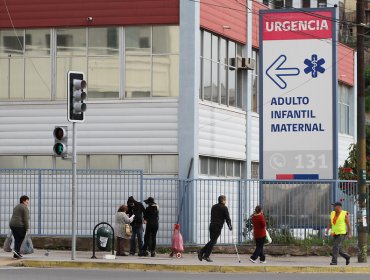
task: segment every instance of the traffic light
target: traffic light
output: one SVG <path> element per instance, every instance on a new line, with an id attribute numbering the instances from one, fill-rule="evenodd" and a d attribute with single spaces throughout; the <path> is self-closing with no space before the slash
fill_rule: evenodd
<path id="1" fill-rule="evenodd" d="M 81 72 L 69 71 L 67 81 L 68 90 L 67 111 L 67 117 L 68 121 L 73 122 L 84 122 L 84 112 L 86 111 L 87 107 L 84 101 L 85 101 L 87 97 L 86 88 L 87 84 L 84 78 L 84 73 Z"/>
<path id="2" fill-rule="evenodd" d="M 62 157 L 67 157 L 68 153 L 68 148 L 67 150 L 68 144 L 68 127 L 66 126 L 56 126 L 53 131 L 54 141 L 53 151 L 55 155 L 55 156 Z"/>

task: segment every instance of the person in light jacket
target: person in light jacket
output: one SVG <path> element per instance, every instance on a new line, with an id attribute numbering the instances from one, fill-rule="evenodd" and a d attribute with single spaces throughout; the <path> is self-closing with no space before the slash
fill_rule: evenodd
<path id="1" fill-rule="evenodd" d="M 117 240 L 117 256 L 128 256 L 128 253 L 130 249 L 130 242 L 131 236 L 127 235 L 126 230 L 126 224 L 130 225 L 134 219 L 136 215 L 129 217 L 127 213 L 129 208 L 125 205 L 121 205 L 123 206 L 120 206 L 115 216 L 115 233 Z"/>
<path id="2" fill-rule="evenodd" d="M 10 228 L 14 237 L 15 243 L 13 252 L 13 256 L 16 260 L 22 258 L 22 255 L 20 253 L 20 248 L 22 243 L 25 238 L 26 234 L 29 230 L 29 208 L 28 210 L 29 202 L 29 197 L 25 195 L 20 197 L 20 202 L 13 210 L 13 214 L 9 223 Z"/>

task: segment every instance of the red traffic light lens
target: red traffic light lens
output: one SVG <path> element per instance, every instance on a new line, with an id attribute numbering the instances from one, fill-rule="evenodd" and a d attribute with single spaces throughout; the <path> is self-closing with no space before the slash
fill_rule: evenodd
<path id="1" fill-rule="evenodd" d="M 66 136 L 65 131 L 63 128 L 59 127 L 57 127 L 56 129 L 55 127 L 53 134 L 56 139 L 61 140 Z"/>

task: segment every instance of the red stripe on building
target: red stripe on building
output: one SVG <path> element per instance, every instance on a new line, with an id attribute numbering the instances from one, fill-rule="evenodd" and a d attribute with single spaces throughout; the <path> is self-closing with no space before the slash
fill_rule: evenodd
<path id="1" fill-rule="evenodd" d="M 244 44 L 246 43 L 246 30 L 247 10 L 245 1 L 225 0 L 202 0 L 200 6 L 200 23 L 201 27 L 215 33 Z"/>
<path id="2" fill-rule="evenodd" d="M 277 174 L 276 176 L 276 180 L 292 180 L 294 179 L 294 175 L 292 174 Z"/>
<path id="3" fill-rule="evenodd" d="M 355 65 L 354 66 L 355 53 L 354 49 L 351 48 L 342 44 L 338 44 L 338 57 L 337 55 L 338 63 L 338 80 L 341 82 L 350 86 L 354 86 L 355 82 L 355 76 L 354 78 L 355 73 L 354 69 Z"/>
<path id="4" fill-rule="evenodd" d="M 5 1 L 0 1 L 0 28 L 11 28 L 13 24 L 15 28 L 27 28 L 79 26 L 98 26 L 121 25 L 158 24 L 179 24 L 179 0 L 87 0 L 83 1 L 65 0 L 9 0 Z M 94 21 L 88 22 L 87 17 L 92 17 Z"/>

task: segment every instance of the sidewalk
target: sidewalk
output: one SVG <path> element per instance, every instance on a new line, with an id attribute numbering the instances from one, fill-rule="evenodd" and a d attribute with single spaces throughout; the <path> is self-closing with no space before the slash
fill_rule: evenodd
<path id="1" fill-rule="evenodd" d="M 357 263 L 357 258 L 353 257 L 349 266 L 344 266 L 344 260 L 339 259 L 339 266 L 329 266 L 330 257 L 267 257 L 267 264 L 254 264 L 249 261 L 247 255 L 241 255 L 241 263 L 238 263 L 236 255 L 212 255 L 214 263 L 200 262 L 195 254 L 185 254 L 182 259 L 169 258 L 168 255 L 159 255 L 155 258 L 125 257 L 118 257 L 114 260 L 106 260 L 102 258 L 105 253 L 99 252 L 97 255 L 98 259 L 91 259 L 92 252 L 77 252 L 77 258 L 73 262 L 71 259 L 71 253 L 68 251 L 54 251 L 36 250 L 34 254 L 25 256 L 23 260 L 13 260 L 10 253 L 0 252 L 0 266 L 50 267 L 71 268 L 98 269 L 121 269 L 142 270 L 165 271 L 192 272 L 217 272 L 230 273 L 234 272 L 239 273 L 265 272 L 280 273 L 303 273 L 301 272 L 324 273 L 342 272 L 345 273 L 370 273 L 370 264 L 361 264 Z"/>

